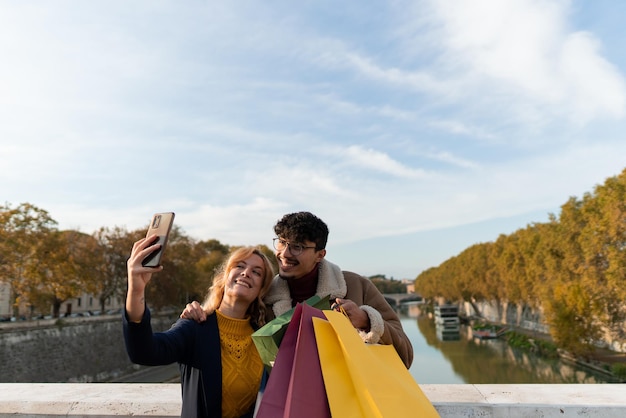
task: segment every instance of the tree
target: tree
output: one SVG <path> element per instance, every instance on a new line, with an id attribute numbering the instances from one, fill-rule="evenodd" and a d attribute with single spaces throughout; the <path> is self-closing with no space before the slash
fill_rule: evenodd
<path id="1" fill-rule="evenodd" d="M 123 302 L 126 294 L 127 262 L 134 242 L 144 235 L 145 231 L 138 230 L 131 232 L 122 227 L 117 226 L 112 228 L 102 227 L 92 234 L 93 238 L 93 252 L 86 255 L 90 259 L 91 273 L 86 278 L 86 291 L 98 297 L 99 306 L 101 311 L 105 310 L 106 302 L 111 298 L 117 298 Z"/>
<path id="2" fill-rule="evenodd" d="M 18 315 L 20 301 L 29 301 L 22 296 L 22 292 L 27 290 L 26 273 L 29 268 L 40 261 L 36 255 L 40 242 L 44 241 L 55 230 L 57 224 L 46 211 L 28 203 L 23 203 L 13 209 L 9 204 L 0 207 L 0 278 L 8 282 L 10 287 L 15 316 Z"/>
<path id="3" fill-rule="evenodd" d="M 48 234 L 47 239 L 39 242 L 37 246 L 36 255 L 38 262 L 29 264 L 28 274 L 22 284 L 22 292 L 29 301 L 38 301 L 39 308 L 52 307 L 52 313 L 55 318 L 59 317 L 61 305 L 68 300 L 80 296 L 86 287 L 86 279 L 93 272 L 92 255 L 97 244 L 92 236 L 73 230 L 53 231 Z"/>
<path id="4" fill-rule="evenodd" d="M 593 298 L 580 283 L 560 283 L 553 287 L 552 298 L 548 303 L 548 314 L 551 327 L 550 332 L 555 342 L 561 347 L 578 356 L 588 355 L 593 349 L 593 343 L 599 336 L 599 326 L 589 314 L 589 306 Z"/>
<path id="5" fill-rule="evenodd" d="M 601 292 L 596 285 L 585 279 L 584 270 L 584 260 L 580 237 L 581 231 L 585 228 L 586 220 L 582 209 L 583 201 L 572 197 L 561 208 L 559 220 L 550 231 L 552 244 L 551 257 L 547 258 L 547 275 L 550 279 L 550 285 L 545 287 L 543 296 L 546 318 L 551 327 L 551 333 L 556 342 L 563 348 L 578 354 L 583 354 L 593 349 L 592 342 L 600 337 L 600 324 L 597 320 L 597 313 L 602 310 L 602 303 Z"/>
<path id="6" fill-rule="evenodd" d="M 626 318 L 626 308 L 623 303 L 626 298 L 626 256 L 624 252 L 626 248 L 626 169 L 618 176 L 607 179 L 605 183 L 596 187 L 593 194 L 585 194 L 583 201 L 582 212 L 586 222 L 580 233 L 580 243 L 583 256 L 583 263 L 581 271 L 584 280 L 595 289 L 597 296 L 602 302 L 598 306 L 596 311 L 598 318 L 615 336 L 622 337 L 624 333 L 623 323 Z"/>
<path id="7" fill-rule="evenodd" d="M 406 285 L 399 281 L 388 279 L 383 275 L 377 275 L 369 278 L 370 280 L 377 288 L 381 293 L 393 294 L 394 293 L 406 293 Z"/>

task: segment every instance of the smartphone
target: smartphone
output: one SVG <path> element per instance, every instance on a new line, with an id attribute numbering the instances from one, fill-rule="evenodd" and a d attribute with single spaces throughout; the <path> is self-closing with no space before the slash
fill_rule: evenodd
<path id="1" fill-rule="evenodd" d="M 150 245 L 161 244 L 161 247 L 151 253 L 141 262 L 144 267 L 151 267 L 155 268 L 160 266 L 161 260 L 167 244 L 168 239 L 173 223 L 175 214 L 172 212 L 166 212 L 162 213 L 158 213 L 154 214 L 147 231 L 146 237 L 156 234 L 158 239 Z"/>

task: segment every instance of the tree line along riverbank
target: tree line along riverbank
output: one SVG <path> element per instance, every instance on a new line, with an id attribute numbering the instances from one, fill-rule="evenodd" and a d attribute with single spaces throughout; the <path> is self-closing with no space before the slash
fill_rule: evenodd
<path id="1" fill-rule="evenodd" d="M 603 345 L 619 352 L 626 352 L 626 258 L 623 253 L 626 246 L 626 170 L 617 176 L 611 177 L 580 198 L 572 197 L 563 204 L 558 215 L 550 214 L 548 222 L 531 224 L 509 235 L 501 234 L 495 241 L 475 244 L 437 266 L 424 271 L 415 280 L 415 291 L 431 301 L 438 298 L 456 303 L 478 304 L 482 303 L 509 304 L 530 312 L 546 325 L 550 337 L 559 348 L 577 359 L 590 358 L 597 355 L 597 345 Z M 477 308 L 475 314 L 479 317 L 486 317 Z"/>

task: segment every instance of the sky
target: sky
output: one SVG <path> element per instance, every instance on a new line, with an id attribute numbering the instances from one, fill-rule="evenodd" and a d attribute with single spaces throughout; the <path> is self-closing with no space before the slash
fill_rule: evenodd
<path id="1" fill-rule="evenodd" d="M 178 227 L 197 240 L 216 239 L 227 245 L 271 245 L 274 223 L 284 214 L 306 209 L 327 222 L 330 230 L 326 259 L 365 276 L 380 274 L 396 279 L 412 279 L 477 243 L 493 241 L 535 222 L 546 222 L 571 197 L 581 197 L 626 168 L 626 35 L 621 17 L 626 14 L 626 1 L 502 0 L 283 1 L 49 0 L 2 0 L 0 12 L 0 202 L 14 206 L 27 202 L 47 211 L 60 228 L 92 233 L 101 227 L 146 228 L 153 212 L 174 211 Z"/>

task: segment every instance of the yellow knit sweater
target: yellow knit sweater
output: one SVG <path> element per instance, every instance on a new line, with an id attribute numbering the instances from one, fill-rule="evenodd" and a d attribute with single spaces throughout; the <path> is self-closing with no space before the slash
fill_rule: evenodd
<path id="1" fill-rule="evenodd" d="M 255 402 L 262 375 L 263 365 L 257 350 L 251 338 L 253 331 L 248 318 L 244 319 L 238 319 L 227 317 L 216 310 L 220 338 L 222 367 L 222 417 L 229 418 L 239 417 L 248 411 Z"/>

